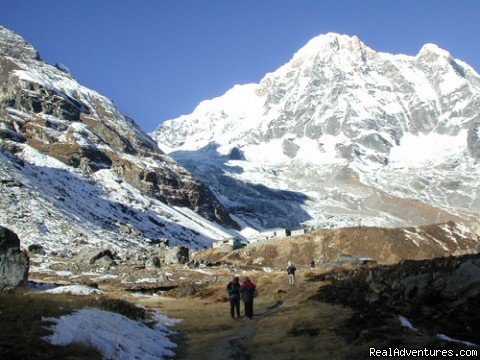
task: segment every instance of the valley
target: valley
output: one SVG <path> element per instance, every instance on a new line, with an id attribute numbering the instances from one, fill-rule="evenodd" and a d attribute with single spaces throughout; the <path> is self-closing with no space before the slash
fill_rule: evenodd
<path id="1" fill-rule="evenodd" d="M 400 349 L 411 351 L 422 349 L 458 357 L 476 355 L 480 344 L 478 308 L 480 296 L 480 166 L 480 76 L 472 67 L 432 43 L 424 45 L 415 56 L 395 55 L 373 50 L 356 37 L 331 33 L 314 37 L 285 64 L 267 74 L 257 83 L 236 85 L 221 96 L 200 102 L 191 114 L 160 122 L 154 133 L 147 134 L 110 99 L 81 84 L 65 66 L 47 64 L 29 42 L 0 25 L 0 289 L 0 358 L 11 359 L 319 359 L 367 359 L 373 350 Z M 226 285 L 234 276 L 249 277 L 257 285 L 253 319 L 230 319 Z M 297 267 L 296 284 L 289 286 L 285 269 L 289 261 Z"/>

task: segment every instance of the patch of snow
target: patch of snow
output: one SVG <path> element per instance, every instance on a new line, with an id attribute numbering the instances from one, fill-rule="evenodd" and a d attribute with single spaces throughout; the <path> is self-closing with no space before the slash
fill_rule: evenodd
<path id="1" fill-rule="evenodd" d="M 213 275 L 213 273 L 212 272 L 200 269 L 189 269 L 192 271 L 208 275 Z"/>
<path id="2" fill-rule="evenodd" d="M 142 278 L 135 281 L 137 283 L 155 283 L 159 280 L 156 278 Z"/>
<path id="3" fill-rule="evenodd" d="M 54 323 L 49 328 L 54 333 L 43 338 L 52 344 L 64 346 L 73 343 L 79 343 L 94 347 L 101 352 L 105 359 L 114 359 L 123 360 L 138 359 L 151 360 L 174 356 L 174 352 L 170 349 L 175 348 L 176 344 L 167 339 L 170 332 L 167 327 L 175 324 L 175 320 L 158 314 L 153 319 L 156 323 L 153 328 L 119 314 L 92 308 L 86 308 L 77 311 L 70 315 L 66 315 L 59 318 L 46 318 L 42 320 Z"/>
<path id="4" fill-rule="evenodd" d="M 404 134 L 399 146 L 392 147 L 389 159 L 391 166 L 395 167 L 397 166 L 422 167 L 430 164 L 439 163 L 447 157 L 460 154 L 465 151 L 467 142 L 466 143 L 467 131 L 461 131 L 457 136 L 439 135 L 441 134 L 431 133 L 427 135 L 420 135 Z"/>
<path id="5" fill-rule="evenodd" d="M 467 341 L 465 341 L 454 339 L 449 337 L 444 334 L 438 334 L 435 336 L 440 339 L 445 341 L 459 343 L 469 346 L 476 347 L 478 347 L 478 345 Z"/>
<path id="6" fill-rule="evenodd" d="M 44 292 L 42 293 L 55 294 L 68 294 L 80 296 L 99 295 L 103 294 L 104 292 L 97 289 L 93 288 L 83 285 L 69 285 L 67 286 L 62 286 L 47 290 L 41 292 Z"/>
<path id="7" fill-rule="evenodd" d="M 405 327 L 415 332 L 419 332 L 418 329 L 417 329 L 411 324 L 409 320 L 404 317 L 399 315 L 398 318 L 402 327 Z"/>

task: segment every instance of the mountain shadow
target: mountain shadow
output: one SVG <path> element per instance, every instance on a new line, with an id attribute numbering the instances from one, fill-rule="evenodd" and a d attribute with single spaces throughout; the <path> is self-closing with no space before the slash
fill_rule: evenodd
<path id="1" fill-rule="evenodd" d="M 293 229 L 301 227 L 304 222 L 312 218 L 302 207 L 310 198 L 304 194 L 299 192 L 271 188 L 265 185 L 246 181 L 236 177 L 243 173 L 243 168 L 239 165 L 228 163 L 232 160 L 239 160 L 238 153 L 226 155 L 218 153 L 218 144 L 212 143 L 196 151 L 176 151 L 169 154 L 170 156 L 212 189 L 217 197 L 228 210 L 232 214 L 250 226 L 258 229 L 279 227 Z"/>

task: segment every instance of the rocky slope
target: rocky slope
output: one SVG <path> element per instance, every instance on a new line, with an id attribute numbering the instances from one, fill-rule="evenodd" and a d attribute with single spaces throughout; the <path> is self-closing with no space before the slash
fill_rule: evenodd
<path id="1" fill-rule="evenodd" d="M 300 271 L 309 268 L 311 259 L 315 261 L 317 268 L 326 269 L 361 265 L 365 263 L 394 264 L 406 259 L 418 260 L 435 258 L 453 255 L 456 256 L 480 252 L 479 234 L 471 231 L 462 224 L 448 223 L 406 228 L 390 228 L 360 227 L 318 230 L 311 233 L 292 237 L 263 240 L 252 243 L 243 248 L 233 251 L 224 251 L 220 248 L 206 250 L 196 255 L 196 259 L 200 259 L 213 263 L 222 263 L 233 264 L 239 267 L 248 266 L 260 269 L 284 270 L 288 261 L 292 261 Z"/>
<path id="2" fill-rule="evenodd" d="M 217 223 L 227 227 L 238 227 L 226 210 L 207 187 L 161 151 L 153 140 L 107 98 L 81 85 L 61 66 L 54 67 L 43 62 L 34 48 L 21 37 L 0 26 L 0 223 L 18 233 L 24 243 L 51 241 L 54 248 L 64 248 L 69 245 L 90 243 L 102 240 L 117 244 L 147 244 L 166 237 L 174 243 L 189 243 L 193 246 L 204 246 L 214 239 L 229 236 Z"/>
<path id="3" fill-rule="evenodd" d="M 480 282 L 480 261 L 479 254 L 456 257 L 447 257 L 418 261 L 404 261 L 396 265 L 358 268 L 350 271 L 338 271 L 310 277 L 312 281 L 323 281 L 328 280 L 332 283 L 320 289 L 318 293 L 310 299 L 314 300 L 325 301 L 348 306 L 356 310 L 356 314 L 347 322 L 339 332 L 350 342 L 358 345 L 374 341 L 392 344 L 392 334 L 396 333 L 388 324 L 389 319 L 398 318 L 404 327 L 419 337 L 431 336 L 434 342 L 428 348 L 446 347 L 448 343 L 438 343 L 438 339 L 449 342 L 450 347 L 477 349 L 480 340 L 477 329 L 478 319 L 477 309 L 479 304 Z"/>
<path id="4" fill-rule="evenodd" d="M 237 85 L 218 98 L 203 101 L 192 113 L 163 123 L 153 134 L 160 147 L 217 191 L 223 204 L 246 225 L 257 228 L 278 226 L 295 227 L 306 224 L 320 227 L 361 225 L 382 226 L 414 226 L 453 220 L 475 220 L 480 210 L 479 191 L 480 77 L 474 69 L 433 44 L 424 45 L 416 56 L 395 55 L 374 51 L 355 37 L 330 33 L 316 37 L 298 51 L 288 63 L 266 76 L 257 84 Z"/>

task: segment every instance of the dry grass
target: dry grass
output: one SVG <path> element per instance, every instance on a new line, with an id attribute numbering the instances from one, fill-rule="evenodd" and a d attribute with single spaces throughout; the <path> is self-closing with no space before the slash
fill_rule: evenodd
<path id="1" fill-rule="evenodd" d="M 23 294 L 19 292 L 0 294 L 0 334 L 0 359 L 101 359 L 100 353 L 92 348 L 76 344 L 63 347 L 54 346 L 42 340 L 42 337 L 48 335 L 49 331 L 44 328 L 45 323 L 41 321 L 43 317 L 57 317 L 71 312 L 77 308 L 92 305 L 89 300 L 60 296 L 49 296 L 37 294 Z"/>
<path id="2" fill-rule="evenodd" d="M 200 299 L 170 299 L 163 299 L 161 305 L 162 310 L 169 316 L 175 318 L 181 318 L 182 322 L 178 325 L 174 329 L 183 335 L 172 338 L 180 346 L 176 351 L 176 358 L 181 359 L 205 359 L 218 338 L 232 336 L 238 332 L 241 325 L 241 320 L 234 320 L 229 317 L 229 302 L 217 303 Z"/>
<path id="3" fill-rule="evenodd" d="M 253 359 L 344 359 L 349 351 L 347 343 L 335 333 L 335 328 L 351 315 L 347 308 L 320 303 L 307 302 L 300 305 L 284 307 L 273 313 L 269 316 L 265 316 L 259 323 L 259 329 L 249 348 Z"/>

